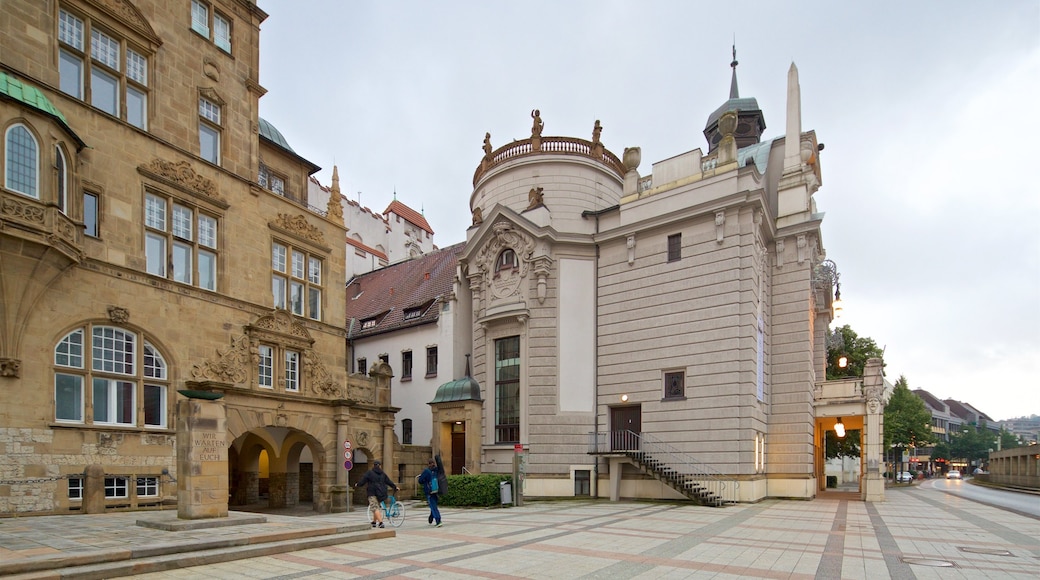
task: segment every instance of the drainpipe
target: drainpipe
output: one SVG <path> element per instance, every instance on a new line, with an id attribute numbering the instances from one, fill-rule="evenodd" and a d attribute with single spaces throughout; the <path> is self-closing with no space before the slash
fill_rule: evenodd
<path id="1" fill-rule="evenodd" d="M 594 269 L 595 273 L 594 300 L 596 311 L 596 317 L 594 327 L 594 362 L 596 366 L 594 376 L 594 429 L 593 441 L 594 443 L 598 434 L 599 421 L 598 374 L 599 330 L 598 321 L 598 280 L 600 249 L 599 243 L 595 242 L 595 258 Z M 590 217 L 595 217 L 595 226 L 594 235 L 599 234 L 599 215 L 619 209 L 620 204 L 596 211 L 586 210 L 581 213 L 584 220 Z M 595 454 L 591 494 L 593 498 L 598 498 L 598 480 L 600 457 Z"/>

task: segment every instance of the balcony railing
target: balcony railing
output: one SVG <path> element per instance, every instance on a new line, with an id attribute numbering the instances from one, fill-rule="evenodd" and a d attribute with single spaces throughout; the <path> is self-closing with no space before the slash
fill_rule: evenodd
<path id="1" fill-rule="evenodd" d="M 605 165 L 622 179 L 626 173 L 623 164 L 615 155 L 598 144 L 578 138 L 549 136 L 514 141 L 499 148 L 483 159 L 475 172 L 473 179 L 474 187 L 484 175 L 493 168 L 514 159 L 541 154 L 564 155 L 577 155 L 593 159 Z"/>

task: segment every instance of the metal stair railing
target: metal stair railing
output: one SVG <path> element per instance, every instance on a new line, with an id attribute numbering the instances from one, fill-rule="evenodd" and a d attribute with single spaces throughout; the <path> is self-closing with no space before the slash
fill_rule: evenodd
<path id="1" fill-rule="evenodd" d="M 614 452 L 624 454 L 688 497 L 705 504 L 718 506 L 737 502 L 739 482 L 702 462 L 685 452 L 649 434 L 627 430 L 602 433 L 590 433 L 590 445 L 589 452 L 598 454 Z"/>

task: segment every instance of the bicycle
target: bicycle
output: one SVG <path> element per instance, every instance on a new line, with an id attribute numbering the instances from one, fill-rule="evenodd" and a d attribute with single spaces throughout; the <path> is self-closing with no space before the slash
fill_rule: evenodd
<path id="1" fill-rule="evenodd" d="M 391 526 L 395 528 L 399 527 L 403 524 L 405 517 L 405 510 L 403 504 L 397 501 L 394 495 L 388 495 L 387 501 L 380 501 L 380 507 L 384 513 L 385 519 Z M 369 505 L 367 512 L 368 521 L 375 521 L 371 505 Z"/>

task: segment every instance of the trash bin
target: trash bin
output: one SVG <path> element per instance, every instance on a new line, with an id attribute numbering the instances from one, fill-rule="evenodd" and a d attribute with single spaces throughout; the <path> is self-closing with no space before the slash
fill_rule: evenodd
<path id="1" fill-rule="evenodd" d="M 513 502 L 512 495 L 512 487 L 510 481 L 501 481 L 500 484 L 500 497 L 502 505 L 510 504 Z"/>

